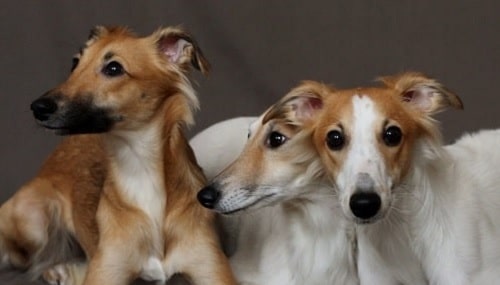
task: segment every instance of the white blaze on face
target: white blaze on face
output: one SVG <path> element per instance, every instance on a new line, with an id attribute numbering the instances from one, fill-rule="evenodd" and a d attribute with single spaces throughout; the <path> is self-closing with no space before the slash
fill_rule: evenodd
<path id="1" fill-rule="evenodd" d="M 360 190 L 365 191 L 369 188 L 377 192 L 385 176 L 385 167 L 383 158 L 378 148 L 378 136 L 381 132 L 382 127 L 380 123 L 382 119 L 373 100 L 369 96 L 355 95 L 352 100 L 352 126 L 345 126 L 348 139 L 348 151 L 343 165 L 337 178 L 337 183 L 342 193 L 343 199 L 349 199 L 359 186 Z M 367 187 L 369 184 L 369 178 L 376 183 L 372 187 Z"/>

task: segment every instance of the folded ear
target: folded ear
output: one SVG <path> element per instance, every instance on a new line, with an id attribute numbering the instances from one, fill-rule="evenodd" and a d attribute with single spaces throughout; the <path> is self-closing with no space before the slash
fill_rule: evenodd
<path id="1" fill-rule="evenodd" d="M 439 82 L 420 73 L 414 72 L 409 72 L 398 75 L 380 78 L 380 79 L 386 86 L 396 90 L 402 101 L 407 102 L 411 108 L 430 115 L 444 110 L 448 108 L 463 109 L 463 104 L 460 98 L 446 88 Z"/>
<path id="2" fill-rule="evenodd" d="M 278 118 L 285 119 L 291 123 L 299 125 L 312 122 L 319 110 L 323 109 L 323 99 L 334 89 L 324 84 L 313 81 L 304 81 L 298 86 L 294 88 L 277 103 L 270 108 L 263 119 L 263 123 L 269 120 Z"/>
<path id="3" fill-rule="evenodd" d="M 188 70 L 190 66 L 194 67 L 205 75 L 207 75 L 210 69 L 210 65 L 195 40 L 185 31 L 176 27 L 168 27 L 166 28 L 160 29 L 151 36 L 155 41 L 160 52 L 165 55 L 170 62 L 176 64 L 185 70 Z"/>

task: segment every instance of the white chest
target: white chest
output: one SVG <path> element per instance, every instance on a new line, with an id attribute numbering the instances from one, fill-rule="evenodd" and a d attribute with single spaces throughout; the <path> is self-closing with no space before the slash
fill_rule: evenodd
<path id="1" fill-rule="evenodd" d="M 111 171 L 121 197 L 129 204 L 136 207 L 141 210 L 153 221 L 154 225 L 159 225 L 163 219 L 166 200 L 162 159 L 162 148 L 161 141 L 158 137 L 158 133 L 155 128 L 151 128 L 138 132 L 123 134 L 119 137 L 112 139 L 110 145 L 113 154 Z"/>
<path id="2" fill-rule="evenodd" d="M 261 208 L 259 212 L 246 215 L 240 224 L 241 228 L 236 254 L 230 260 L 239 281 L 249 282 L 249 284 L 271 285 L 334 284 L 358 284 L 351 243 L 345 230 L 332 213 L 332 209 L 326 206 L 307 208 L 303 214 L 290 219 L 287 212 L 279 204 L 277 206 Z"/>

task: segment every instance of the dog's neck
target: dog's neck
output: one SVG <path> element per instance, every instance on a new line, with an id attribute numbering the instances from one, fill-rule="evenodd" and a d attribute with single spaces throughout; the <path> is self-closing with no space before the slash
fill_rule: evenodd
<path id="1" fill-rule="evenodd" d="M 158 120 L 143 127 L 137 130 L 130 130 L 110 133 L 106 135 L 105 142 L 107 152 L 110 158 L 110 173 L 117 190 L 126 203 L 136 207 L 142 210 L 155 222 L 159 222 L 163 214 L 166 198 L 163 174 L 164 173 L 163 154 L 163 124 Z"/>
<path id="2" fill-rule="evenodd" d="M 441 144 L 433 144 L 424 142 L 419 145 L 414 155 L 414 162 L 412 168 L 404 182 L 405 191 L 409 191 L 418 198 L 415 202 L 422 203 L 419 205 L 415 205 L 417 210 L 423 210 L 423 206 L 438 203 L 442 199 L 447 199 L 456 190 L 450 187 L 453 181 L 450 181 L 449 171 L 452 170 L 454 162 L 447 150 Z M 442 207 L 440 205 L 437 209 Z"/>
<path id="3" fill-rule="evenodd" d="M 411 202 L 409 220 L 413 248 L 421 263 L 427 276 L 431 276 L 435 283 L 444 283 L 438 279 L 448 277 L 435 270 L 443 267 L 438 265 L 444 255 L 449 257 L 446 267 L 451 268 L 460 268 L 459 263 L 463 260 L 460 254 L 458 240 L 463 237 L 455 236 L 455 225 L 453 221 L 457 213 L 457 198 L 457 181 L 454 158 L 445 147 L 439 144 L 424 145 L 416 151 L 414 165 L 405 182 L 408 193 L 404 194 Z M 466 277 L 458 275 L 458 279 Z"/>
<path id="4" fill-rule="evenodd" d="M 168 99 L 153 120 L 146 125 L 136 130 L 115 131 L 106 135 L 105 142 L 106 148 L 110 157 L 110 171 L 118 190 L 127 203 L 140 209 L 155 221 L 160 222 L 164 216 L 167 199 L 176 200 L 176 195 L 187 195 L 184 193 L 178 194 L 187 188 L 192 191 L 198 190 L 202 185 L 204 178 L 201 170 L 196 163 L 194 156 L 183 131 L 184 120 L 179 118 L 184 118 L 186 113 L 191 111 L 181 95 Z"/>
<path id="5" fill-rule="evenodd" d="M 297 198 L 260 209 L 255 213 L 246 217 L 244 225 L 238 239 L 240 244 L 254 244 L 255 246 L 240 248 L 232 260 L 233 265 L 245 264 L 249 258 L 259 261 L 264 269 L 259 276 L 271 276 L 273 281 L 281 274 L 288 275 L 290 284 L 321 284 L 321 282 L 340 284 L 353 284 L 357 277 L 356 259 L 357 253 L 355 230 L 343 219 L 337 200 L 330 187 L 313 184 L 305 191 L 310 195 L 304 194 Z M 252 222 L 259 222 L 257 227 L 251 226 Z M 260 255 L 267 250 L 272 252 Z M 248 270 L 236 267 L 236 270 Z M 256 251 L 255 247 L 263 247 Z M 255 244 L 255 240 L 260 241 Z"/>
<path id="6" fill-rule="evenodd" d="M 447 209 L 440 204 L 443 199 L 448 199 L 455 189 L 445 186 L 450 182 L 448 172 L 451 165 L 452 161 L 449 155 L 442 145 L 427 141 L 417 142 L 417 147 L 414 152 L 411 168 L 405 178 L 401 181 L 400 185 L 394 188 L 394 199 L 391 205 L 392 208 L 384 219 L 373 226 L 364 227 L 368 230 L 373 230 L 375 235 L 383 234 L 396 225 L 402 227 L 403 232 L 411 231 L 405 234 L 411 234 L 412 228 L 408 225 L 415 225 L 415 221 L 420 221 L 425 223 L 436 218 L 445 218 Z"/>

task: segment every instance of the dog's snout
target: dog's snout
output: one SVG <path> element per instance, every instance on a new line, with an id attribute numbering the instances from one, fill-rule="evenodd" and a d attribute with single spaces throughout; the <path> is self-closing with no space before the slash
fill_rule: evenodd
<path id="1" fill-rule="evenodd" d="M 41 97 L 31 103 L 31 109 L 35 118 L 40 121 L 45 121 L 49 119 L 50 115 L 51 115 L 56 112 L 58 107 L 56 102 L 52 99 L 47 97 Z"/>
<path id="2" fill-rule="evenodd" d="M 197 197 L 198 201 L 205 207 L 211 209 L 213 209 L 215 206 L 220 197 L 220 192 L 212 185 L 208 185 L 202 189 L 198 192 Z"/>
<path id="3" fill-rule="evenodd" d="M 381 207 L 381 199 L 378 194 L 372 192 L 366 193 L 368 192 L 358 192 L 351 196 L 349 205 L 352 212 L 356 217 L 363 219 L 368 219 L 373 217 L 377 214 Z"/>

